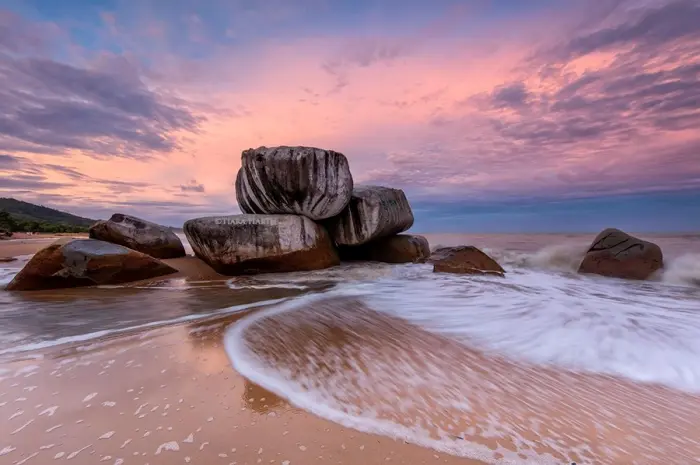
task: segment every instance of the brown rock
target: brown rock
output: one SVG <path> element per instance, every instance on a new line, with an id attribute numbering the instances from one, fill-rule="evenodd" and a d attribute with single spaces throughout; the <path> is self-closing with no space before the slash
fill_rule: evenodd
<path id="1" fill-rule="evenodd" d="M 292 215 L 241 215 L 200 218 L 186 221 L 184 231 L 196 255 L 219 273 L 226 275 L 234 275 L 314 270 L 326 268 L 339 264 L 338 254 L 325 228 L 304 216 Z"/>
<path id="2" fill-rule="evenodd" d="M 458 246 L 456 247 L 446 247 L 440 248 L 433 252 L 428 261 L 434 265 L 433 272 L 442 272 L 464 274 L 492 274 L 504 276 L 505 270 L 494 260 L 489 256 L 474 246 Z"/>
<path id="3" fill-rule="evenodd" d="M 152 256 L 156 258 L 165 259 L 182 257 L 186 255 L 183 244 L 174 232 L 166 227 L 137 218 L 132 216 L 116 213 L 108 221 L 98 221 L 90 227 L 89 234 L 90 238 L 96 239 L 120 245 Z"/>
<path id="4" fill-rule="evenodd" d="M 339 247 L 339 252 L 342 260 L 353 261 L 351 260 L 372 261 L 391 263 L 417 263 L 424 262 L 430 255 L 429 243 L 424 236 L 402 234 L 379 239 L 360 246 L 351 246 Z"/>
<path id="5" fill-rule="evenodd" d="M 7 263 L 12 262 L 17 260 L 17 258 L 13 257 L 0 257 L 0 263 Z"/>
<path id="6" fill-rule="evenodd" d="M 656 244 L 633 237 L 617 229 L 610 228 L 601 232 L 594 240 L 586 254 L 579 268 L 579 273 L 588 273 L 617 278 L 643 280 L 648 278 L 656 271 L 663 267 L 663 254 L 661 248 Z"/>
<path id="7" fill-rule="evenodd" d="M 97 285 L 119 284 L 171 274 L 178 271 L 150 256 L 118 245 L 92 239 L 77 239 L 63 238 L 36 253 L 7 286 L 7 290 L 33 290 L 67 288 Z"/>

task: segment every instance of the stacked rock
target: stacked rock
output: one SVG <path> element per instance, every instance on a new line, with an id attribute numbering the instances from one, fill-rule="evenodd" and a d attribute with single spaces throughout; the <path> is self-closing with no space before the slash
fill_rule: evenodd
<path id="1" fill-rule="evenodd" d="M 405 262 L 425 259 L 430 254 L 425 238 L 397 234 L 409 229 L 413 223 L 413 215 L 403 191 L 377 186 L 355 187 L 347 159 L 342 153 L 311 147 L 279 147 L 250 149 L 242 152 L 241 165 L 235 183 L 238 203 L 244 214 L 193 219 L 185 222 L 184 231 L 196 255 L 221 274 L 233 275 L 322 269 L 339 264 L 340 258 Z"/>

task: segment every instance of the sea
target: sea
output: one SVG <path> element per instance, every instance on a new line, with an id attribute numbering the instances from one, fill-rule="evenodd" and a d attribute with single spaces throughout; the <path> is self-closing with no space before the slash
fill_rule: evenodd
<path id="1" fill-rule="evenodd" d="M 536 440 L 503 426 L 517 424 L 522 404 L 502 405 L 498 413 L 490 409 L 484 399 L 513 396 L 526 403 L 530 415 L 521 419 L 534 432 L 544 419 L 531 414 L 558 404 L 550 393 L 578 392 L 576 375 L 588 375 L 587 390 L 594 391 L 612 378 L 620 382 L 609 402 L 636 396 L 635 404 L 649 414 L 681 408 L 682 399 L 666 406 L 634 390 L 636 385 L 651 385 L 683 395 L 700 396 L 700 234 L 638 236 L 657 243 L 664 252 L 665 268 L 647 281 L 633 281 L 578 274 L 576 270 L 595 234 L 426 234 L 432 248 L 465 244 L 477 246 L 495 258 L 506 271 L 506 278 L 433 273 L 429 264 L 354 263 L 312 272 L 258 275 L 219 281 L 168 279 L 146 286 L 129 285 L 30 293 L 0 292 L 0 361 L 39 358 L 49 348 L 240 312 L 248 313 L 226 330 L 224 344 L 232 366 L 244 376 L 314 414 L 362 431 L 401 438 L 449 453 L 469 457 L 493 457 L 493 450 L 485 450 L 476 437 L 517 437 L 515 449 L 534 453 Z M 7 284 L 31 255 L 0 267 L 0 286 Z M 597 408 L 581 400 L 577 407 L 582 418 Z M 557 448 L 556 434 L 549 430 L 547 447 Z M 480 414 L 479 430 L 466 420 Z M 644 437 L 629 439 L 644 450 Z M 503 449 L 504 461 L 511 453 L 512 447 Z M 669 441 L 683 439 L 669 432 Z M 448 419 L 439 412 L 452 412 Z M 550 392 L 546 400 L 539 393 Z"/>

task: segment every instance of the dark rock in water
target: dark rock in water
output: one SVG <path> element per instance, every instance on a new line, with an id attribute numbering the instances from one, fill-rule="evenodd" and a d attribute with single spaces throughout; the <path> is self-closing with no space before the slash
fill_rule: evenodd
<path id="1" fill-rule="evenodd" d="M 337 244 L 350 246 L 361 245 L 376 239 L 397 234 L 407 230 L 413 225 L 414 219 L 410 205 L 403 191 L 399 189 L 377 186 L 361 186 L 354 189 L 349 203 L 345 210 L 338 216 L 328 221 L 329 232 Z"/>
<path id="2" fill-rule="evenodd" d="M 13 233 L 7 230 L 0 228 L 0 240 L 12 238 Z"/>
<path id="3" fill-rule="evenodd" d="M 353 181 L 348 162 L 343 154 L 333 151 L 310 147 L 281 147 L 261 148 L 244 150 L 241 159 L 241 166 L 236 179 L 236 193 L 239 206 L 244 213 L 259 214 L 294 214 L 303 215 L 315 220 L 327 219 L 340 213 L 348 204 L 353 188 Z"/>
<path id="4" fill-rule="evenodd" d="M 402 234 L 379 239 L 359 246 L 343 246 L 339 247 L 339 252 L 342 260 L 353 261 L 351 260 L 374 261 L 389 263 L 417 263 L 424 262 L 430 255 L 430 251 L 429 244 L 426 238 L 422 236 Z"/>
<path id="5" fill-rule="evenodd" d="M 579 268 L 579 273 L 588 273 L 617 278 L 643 280 L 648 278 L 655 272 L 663 267 L 663 254 L 661 248 L 656 244 L 633 237 L 617 229 L 610 228 L 601 232 L 595 239 L 586 254 Z"/>
<path id="6" fill-rule="evenodd" d="M 445 247 L 435 250 L 428 261 L 434 265 L 433 272 L 442 272 L 462 274 L 492 274 L 504 276 L 505 270 L 498 263 L 485 253 L 479 249 L 473 246 L 458 246 L 456 247 Z"/>
<path id="7" fill-rule="evenodd" d="M 7 286 L 7 290 L 33 290 L 69 288 L 96 285 L 108 285 L 119 284 L 162 276 L 177 272 L 175 269 L 150 256 L 119 245 L 92 239 L 80 239 L 62 238 L 36 253 Z"/>
<path id="8" fill-rule="evenodd" d="M 90 227 L 89 234 L 90 238 L 96 239 L 124 246 L 129 248 L 152 256 L 156 258 L 165 259 L 182 257 L 186 255 L 183 244 L 174 232 L 166 227 L 131 216 L 117 213 L 106 221 L 99 221 Z"/>
<path id="9" fill-rule="evenodd" d="M 13 262 L 17 260 L 17 258 L 13 257 L 0 257 L 0 263 L 6 263 Z"/>
<path id="10" fill-rule="evenodd" d="M 296 215 L 248 215 L 244 214 L 220 217 L 210 217 L 188 220 L 184 226 L 184 230 L 196 256 L 200 258 L 218 272 L 225 275 L 234 275 L 313 270 L 325 268 L 339 264 L 338 255 L 325 228 L 304 216 Z"/>

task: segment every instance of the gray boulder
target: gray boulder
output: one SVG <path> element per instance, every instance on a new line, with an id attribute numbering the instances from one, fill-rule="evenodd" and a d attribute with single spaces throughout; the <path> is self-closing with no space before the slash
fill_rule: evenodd
<path id="1" fill-rule="evenodd" d="M 117 244 L 147 254 L 156 258 L 165 259 L 183 257 L 185 253 L 184 247 L 181 241 L 173 231 L 166 227 L 131 216 L 117 213 L 108 220 L 95 222 L 89 229 L 89 237 L 95 239 Z"/>
<path id="2" fill-rule="evenodd" d="M 189 220 L 184 224 L 184 232 L 196 255 L 218 272 L 225 275 L 237 275 L 276 272 L 303 271 L 321 269 L 339 264 L 338 255 L 325 228 L 304 216 L 296 215 L 253 215 L 243 214 L 220 217 L 208 217 Z"/>
<path id="3" fill-rule="evenodd" d="M 108 285 L 119 284 L 162 276 L 177 272 L 177 270 L 150 256 L 119 245 L 92 239 L 80 239 L 62 238 L 36 253 L 8 285 L 6 289 L 19 291 L 81 287 L 95 285 Z"/>
<path id="4" fill-rule="evenodd" d="M 354 246 L 364 244 L 382 237 L 392 236 L 407 230 L 413 225 L 414 219 L 412 211 L 403 190 L 379 186 L 361 186 L 354 189 L 350 202 L 340 215 L 328 221 L 328 227 L 332 237 L 338 245 Z"/>
<path id="5" fill-rule="evenodd" d="M 385 262 L 386 263 L 420 263 L 425 261 L 430 255 L 430 249 L 428 241 L 425 237 L 417 235 L 400 234 L 398 235 L 381 238 L 359 246 L 343 246 L 339 247 L 339 251 L 341 260 L 354 261 L 352 260 Z"/>
<path id="6" fill-rule="evenodd" d="M 643 280 L 648 278 L 655 272 L 663 267 L 663 254 L 661 248 L 656 244 L 631 236 L 618 229 L 610 228 L 601 232 L 595 239 L 585 255 L 578 272 L 627 279 Z"/>
<path id="7" fill-rule="evenodd" d="M 314 220 L 320 220 L 332 217 L 341 212 L 349 202 L 353 187 L 353 181 L 347 159 L 343 154 L 333 151 L 310 147 L 262 147 L 242 151 L 241 166 L 236 179 L 236 195 L 239 206 L 244 213 L 257 214 L 294 214 L 303 215 Z"/>

